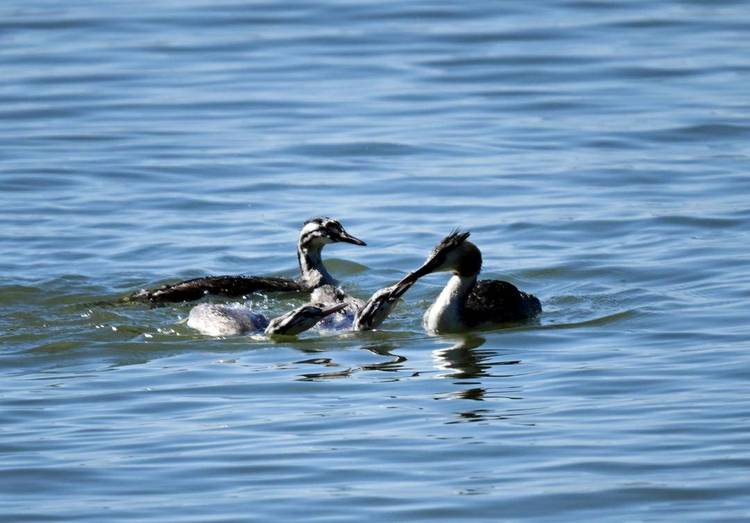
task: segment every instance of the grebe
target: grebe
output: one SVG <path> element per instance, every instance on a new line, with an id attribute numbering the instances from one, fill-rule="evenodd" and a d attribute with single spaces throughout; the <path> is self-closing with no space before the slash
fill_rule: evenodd
<path id="1" fill-rule="evenodd" d="M 306 304 L 269 321 L 265 316 L 246 307 L 204 303 L 193 307 L 188 316 L 187 325 L 205 335 L 212 336 L 227 336 L 263 333 L 269 336 L 278 335 L 296 335 L 311 328 L 324 318 L 339 311 L 347 305 L 337 304 L 331 307 L 326 307 L 310 304 Z"/>
<path id="2" fill-rule="evenodd" d="M 354 299 L 348 296 L 333 304 L 306 304 L 284 315 L 269 321 L 264 315 L 242 305 L 233 305 L 202 303 L 192 308 L 188 316 L 187 325 L 205 335 L 212 336 L 229 336 L 259 333 L 263 332 L 267 335 L 294 335 L 309 329 L 322 321 L 326 321 L 337 313 L 341 315 L 338 319 L 325 325 L 325 329 L 362 331 L 375 329 L 384 321 L 394 308 L 400 296 L 414 284 L 412 283 L 396 285 L 379 290 L 366 302 L 357 301 L 362 304 L 355 307 Z"/>
<path id="3" fill-rule="evenodd" d="M 449 270 L 453 275 L 437 299 L 424 314 L 424 324 L 427 331 L 440 333 L 461 331 L 487 324 L 513 322 L 527 320 L 541 313 L 541 303 L 535 296 L 521 291 L 509 282 L 495 280 L 476 281 L 482 265 L 481 251 L 472 243 L 466 240 L 471 233 L 454 231 L 442 240 L 434 249 L 424 264 L 401 280 L 399 284 L 412 284 L 421 277 L 430 273 Z"/>
<path id="4" fill-rule="evenodd" d="M 327 217 L 319 217 L 308 220 L 304 223 L 299 236 L 297 252 L 301 275 L 297 280 L 278 277 L 246 276 L 235 276 L 229 275 L 203 277 L 165 285 L 155 289 L 144 289 L 124 298 L 122 302 L 143 301 L 155 304 L 170 302 L 179 302 L 196 300 L 208 294 L 215 294 L 233 297 L 243 296 L 256 292 L 308 292 L 323 285 L 336 285 L 336 281 L 327 271 L 322 260 L 321 253 L 324 245 L 341 242 L 364 246 L 365 242 L 349 234 L 338 221 Z"/>
<path id="5" fill-rule="evenodd" d="M 358 311 L 364 306 L 365 302 L 348 294 L 343 289 L 332 284 L 325 284 L 314 289 L 311 294 L 311 301 L 329 306 L 336 304 L 341 304 L 344 306 L 340 312 L 330 316 L 320 323 L 320 327 L 324 329 L 335 330 L 349 330 Z"/>
<path id="6" fill-rule="evenodd" d="M 354 318 L 352 326 L 352 330 L 359 331 L 371 330 L 377 328 L 390 314 L 398 302 L 398 300 L 414 283 L 416 279 L 414 281 L 404 282 L 400 282 L 394 285 L 376 291 L 370 298 L 357 312 Z"/>
<path id="7" fill-rule="evenodd" d="M 320 324 L 321 328 L 342 331 L 348 330 L 359 331 L 372 330 L 378 327 L 390 314 L 395 307 L 400 297 L 412 286 L 414 282 L 401 283 L 376 291 L 366 302 L 351 296 L 341 289 L 331 285 L 324 285 L 314 290 L 311 296 L 312 301 L 329 306 L 336 304 L 344 305 L 340 311 L 325 318 Z"/>

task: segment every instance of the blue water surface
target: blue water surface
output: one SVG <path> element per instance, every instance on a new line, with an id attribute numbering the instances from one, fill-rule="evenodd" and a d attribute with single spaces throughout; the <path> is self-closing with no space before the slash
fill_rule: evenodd
<path id="1" fill-rule="evenodd" d="M 744 1 L 549 0 L 544 2 L 332 1 L 256 2 L 189 0 L 98 2 L 87 0 L 6 0 L 0 4 L 0 505 L 0 521 L 56 522 L 467 521 L 748 521 L 750 517 L 750 321 L 750 10 Z M 506 279 L 541 298 L 545 314 L 528 325 L 450 336 L 425 334 L 420 318 L 446 280 L 445 274 L 421 279 L 379 331 L 368 333 L 306 333 L 295 340 L 201 337 L 183 323 L 191 304 L 109 306 L 101 304 L 143 287 L 208 274 L 296 275 L 295 241 L 302 221 L 316 215 L 332 215 L 369 246 L 332 245 L 324 251 L 330 269 L 355 296 L 366 297 L 420 264 L 433 245 L 455 226 L 466 228 L 484 255 L 484 276 Z M 304 298 L 254 295 L 246 302 L 272 315 L 304 302 Z"/>

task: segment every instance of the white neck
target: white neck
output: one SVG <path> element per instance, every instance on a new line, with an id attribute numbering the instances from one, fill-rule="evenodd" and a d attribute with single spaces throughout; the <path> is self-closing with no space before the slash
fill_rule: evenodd
<path id="1" fill-rule="evenodd" d="M 298 256 L 301 274 L 301 280 L 308 285 L 313 288 L 326 284 L 335 285 L 337 282 L 328 272 L 323 264 L 321 253 L 323 244 L 318 245 L 300 245 L 298 248 Z"/>
<path id="2" fill-rule="evenodd" d="M 468 297 L 476 282 L 477 275 L 467 276 L 453 275 L 450 279 L 436 300 L 424 315 L 424 326 L 430 332 L 453 332 L 465 329 L 466 325 L 463 316 L 464 307 Z"/>

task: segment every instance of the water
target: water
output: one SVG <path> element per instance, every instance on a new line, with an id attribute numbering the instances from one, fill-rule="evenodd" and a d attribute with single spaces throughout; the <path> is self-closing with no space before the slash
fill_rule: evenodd
<path id="1" fill-rule="evenodd" d="M 744 1 L 552 1 L 538 3 L 350 1 L 275 3 L 194 0 L 108 3 L 6 0 L 0 7 L 0 246 L 0 520 L 108 522 L 371 521 L 746 521 L 750 516 L 750 371 L 750 255 L 750 119 L 750 13 Z M 296 274 L 294 244 L 302 220 L 320 214 L 334 216 L 369 246 L 333 245 L 324 251 L 331 270 L 355 296 L 365 297 L 419 265 L 433 245 L 455 225 L 467 228 L 484 253 L 485 276 L 507 279 L 542 299 L 546 313 L 531 325 L 457 336 L 427 336 L 420 317 L 446 280 L 443 274 L 422 279 L 379 332 L 333 335 L 310 332 L 293 341 L 200 337 L 182 324 L 190 305 L 108 307 L 92 305 L 150 285 L 207 274 Z M 302 301 L 252 295 L 254 307 L 279 314 Z"/>

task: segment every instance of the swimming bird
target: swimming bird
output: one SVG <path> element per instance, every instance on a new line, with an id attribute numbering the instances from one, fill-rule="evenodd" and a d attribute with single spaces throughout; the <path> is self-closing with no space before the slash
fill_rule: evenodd
<path id="1" fill-rule="evenodd" d="M 327 321 L 334 316 L 341 316 L 335 320 L 327 323 L 323 328 L 344 331 L 362 331 L 376 329 L 392 311 L 401 296 L 414 284 L 414 282 L 390 286 L 375 292 L 366 303 L 344 294 L 326 295 L 341 289 L 327 289 L 332 286 L 323 286 L 312 293 L 318 297 L 328 297 L 336 302 L 307 304 L 279 317 L 269 321 L 266 316 L 243 305 L 235 305 L 203 303 L 191 308 L 186 325 L 205 335 L 214 336 L 228 336 L 259 333 L 263 332 L 267 335 L 281 334 L 288 335 L 297 334 L 311 328 L 320 322 Z M 326 289 L 322 294 L 316 291 Z"/>
<path id="2" fill-rule="evenodd" d="M 330 316 L 320 323 L 321 328 L 329 330 L 349 330 L 358 311 L 363 307 L 365 302 L 360 299 L 350 295 L 340 287 L 333 284 L 325 284 L 318 287 L 313 290 L 310 297 L 311 301 L 329 306 L 336 304 L 342 304 L 345 306 L 338 313 Z"/>
<path id="3" fill-rule="evenodd" d="M 375 329 L 388 317 L 395 307 L 399 299 L 413 284 L 415 280 L 410 282 L 396 284 L 376 291 L 366 302 L 348 294 L 342 289 L 333 285 L 324 285 L 315 289 L 311 295 L 312 301 L 328 306 L 336 304 L 342 304 L 345 306 L 337 313 L 327 317 L 319 324 L 324 329 L 345 331 L 344 330 L 362 331 Z"/>
<path id="4" fill-rule="evenodd" d="M 364 246 L 365 242 L 349 234 L 338 221 L 327 217 L 318 217 L 305 221 L 298 238 L 297 254 L 301 274 L 298 280 L 278 277 L 248 276 L 235 276 L 229 275 L 201 277 L 159 287 L 155 289 L 144 289 L 122 299 L 123 302 L 141 301 L 156 304 L 170 302 L 192 301 L 209 294 L 238 297 L 257 292 L 308 292 L 323 285 L 336 285 L 336 281 L 330 274 L 323 263 L 321 255 L 324 246 L 333 243 L 347 243 Z"/>
<path id="5" fill-rule="evenodd" d="M 339 311 L 347 305 L 339 304 L 328 307 L 308 303 L 278 317 L 269 320 L 263 314 L 253 311 L 249 307 L 220 304 L 203 303 L 192 308 L 188 316 L 187 325 L 205 335 L 212 336 L 227 336 L 263 333 L 269 336 L 278 335 L 296 335 L 311 328 L 324 318 Z"/>
<path id="6" fill-rule="evenodd" d="M 399 299 L 416 281 L 416 278 L 412 281 L 404 282 L 400 282 L 394 285 L 376 291 L 362 307 L 357 310 L 352 325 L 352 330 L 361 331 L 372 330 L 380 326 L 385 319 L 389 316 L 397 304 Z"/>
<path id="7" fill-rule="evenodd" d="M 528 320 L 541 313 L 541 303 L 536 297 L 520 290 L 511 283 L 497 280 L 477 280 L 482 264 L 482 257 L 479 248 L 467 240 L 470 233 L 456 230 L 447 236 L 436 246 L 423 265 L 403 278 L 397 285 L 410 284 L 426 274 L 443 271 L 451 271 L 453 275 L 434 303 L 429 307 L 424 316 L 424 326 L 428 331 L 441 333 L 462 331 L 484 325 Z"/>

